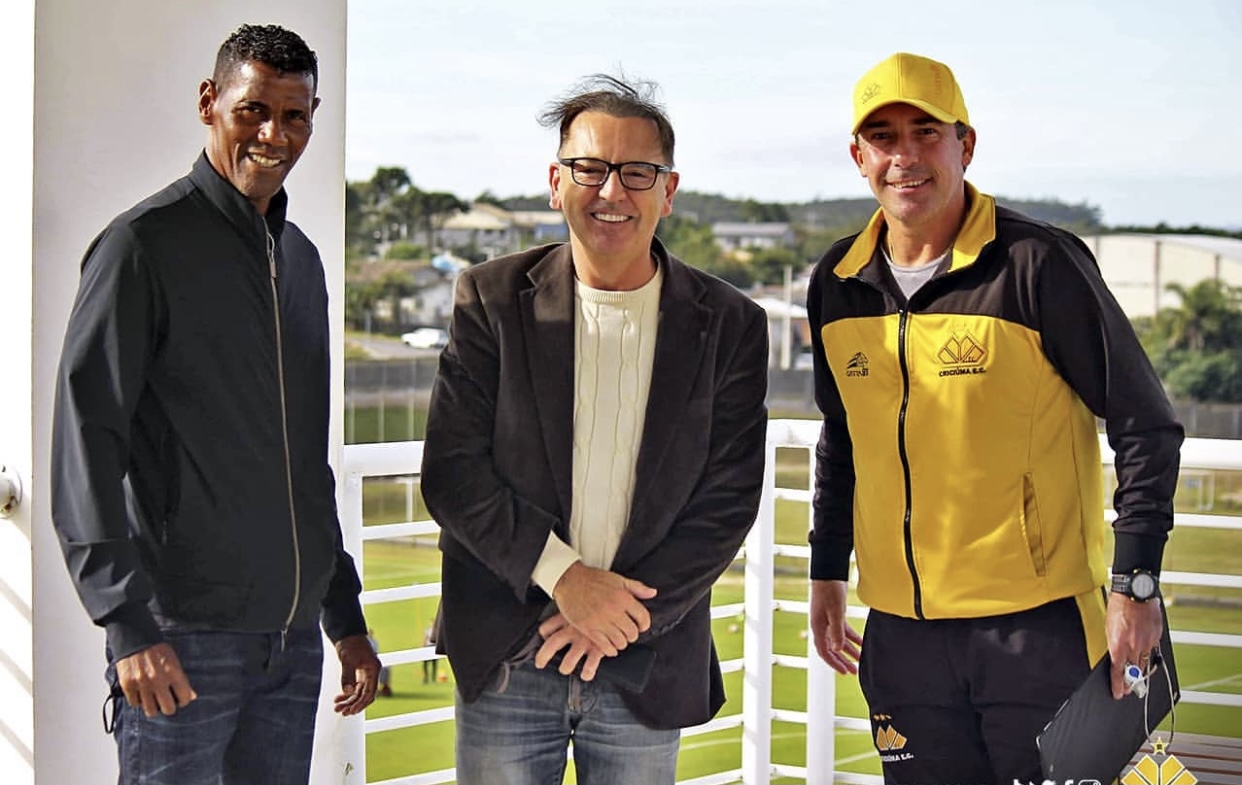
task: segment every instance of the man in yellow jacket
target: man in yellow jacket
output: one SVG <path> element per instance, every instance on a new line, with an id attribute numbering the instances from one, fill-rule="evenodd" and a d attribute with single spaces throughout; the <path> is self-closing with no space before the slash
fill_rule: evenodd
<path id="1" fill-rule="evenodd" d="M 880 204 L 865 230 L 836 243 L 815 268 L 808 294 L 818 404 L 824 414 L 813 502 L 811 627 L 818 652 L 836 671 L 859 672 L 887 782 L 953 783 L 1042 780 L 1036 735 L 1107 650 L 1112 655 L 1114 696 L 1125 694 L 1120 669 L 1127 663 L 1146 665 L 1163 627 L 1157 579 L 1169 528 L 1183 431 L 1124 314 L 1108 291 L 1087 248 L 1075 236 L 1001 207 L 964 180 L 977 141 L 959 85 L 947 65 L 901 52 L 876 65 L 855 86 L 852 158 Z M 1109 575 L 1097 419 L 1102 419 L 1117 457 L 1115 544 Z M 844 623 L 850 554 L 856 553 L 859 598 L 872 609 L 862 637 Z"/>

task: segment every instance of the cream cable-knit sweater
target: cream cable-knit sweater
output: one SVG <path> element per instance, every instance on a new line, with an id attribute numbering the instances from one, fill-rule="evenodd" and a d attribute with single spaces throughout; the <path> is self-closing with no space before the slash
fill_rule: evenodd
<path id="1" fill-rule="evenodd" d="M 639 289 L 628 291 L 596 290 L 576 281 L 574 437 L 573 446 L 573 491 L 569 544 L 552 532 L 531 577 L 549 596 L 562 575 L 576 560 L 594 568 L 609 569 L 629 518 L 637 459 L 645 418 L 657 332 L 662 273 L 658 268 L 652 279 Z"/>

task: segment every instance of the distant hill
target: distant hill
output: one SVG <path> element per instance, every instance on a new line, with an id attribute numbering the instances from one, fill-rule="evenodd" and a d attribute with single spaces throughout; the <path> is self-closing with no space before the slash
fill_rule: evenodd
<path id="1" fill-rule="evenodd" d="M 720 195 L 683 190 L 677 193 L 674 210 L 676 214 L 703 224 L 744 221 L 787 221 L 807 231 L 863 226 L 876 208 L 875 200 L 867 197 L 859 198 L 818 200 L 804 203 L 765 203 L 747 199 L 734 199 Z M 1106 230 L 1101 221 L 1101 208 L 1087 204 L 1068 204 L 1054 199 L 1038 200 L 1021 200 L 998 196 L 998 203 L 1034 218 L 1082 234 L 1091 234 Z M 511 210 L 530 210 L 547 209 L 546 194 L 526 197 L 511 197 L 502 200 L 505 207 Z"/>

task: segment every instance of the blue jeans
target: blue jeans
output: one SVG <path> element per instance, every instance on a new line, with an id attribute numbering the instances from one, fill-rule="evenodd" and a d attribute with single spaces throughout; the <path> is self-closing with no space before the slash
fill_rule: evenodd
<path id="1" fill-rule="evenodd" d="M 572 739 L 577 782 L 582 785 L 673 785 L 675 778 L 680 730 L 654 730 L 642 724 L 625 705 L 616 689 L 603 681 L 583 682 L 575 676 L 562 676 L 551 667 L 540 671 L 530 661 L 514 668 L 502 693 L 492 686 L 476 701 L 468 704 L 456 693 L 456 774 L 459 785 L 552 785 L 562 782 L 567 762 L 567 746 Z"/>
<path id="2" fill-rule="evenodd" d="M 308 781 L 315 722 L 322 672 L 322 639 L 318 627 L 290 630 L 282 648 L 281 633 L 164 630 L 165 637 L 176 653 L 198 698 L 172 715 L 148 718 L 140 708 L 132 708 L 121 698 L 117 704 L 114 732 L 120 767 L 119 785 L 302 785 Z M 114 665 L 108 665 L 107 678 L 115 694 L 119 692 Z"/>

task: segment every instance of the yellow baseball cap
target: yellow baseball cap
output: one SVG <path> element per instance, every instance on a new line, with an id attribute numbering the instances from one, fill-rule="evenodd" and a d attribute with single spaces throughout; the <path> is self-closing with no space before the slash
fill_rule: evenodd
<path id="1" fill-rule="evenodd" d="M 854 119 L 851 135 L 855 134 L 868 115 L 882 107 L 894 103 L 906 103 L 922 109 L 940 121 L 950 123 L 960 122 L 969 125 L 968 114 L 960 88 L 951 70 L 943 63 L 921 56 L 904 52 L 892 55 L 871 69 L 858 81 L 853 94 Z"/>

